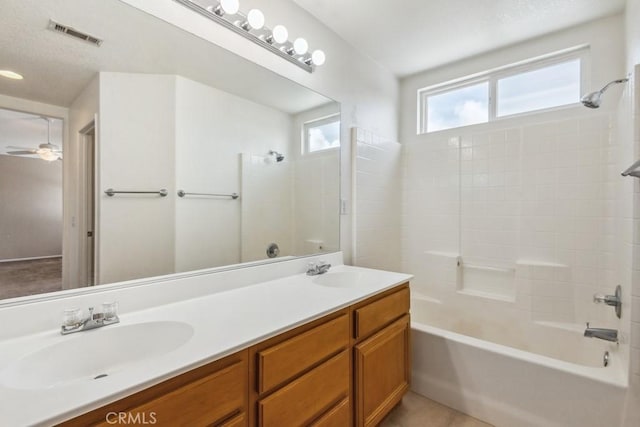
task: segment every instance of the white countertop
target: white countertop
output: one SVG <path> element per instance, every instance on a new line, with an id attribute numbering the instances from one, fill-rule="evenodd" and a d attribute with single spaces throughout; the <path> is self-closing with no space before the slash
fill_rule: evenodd
<path id="1" fill-rule="evenodd" d="M 173 303 L 128 313 L 120 313 L 120 323 L 89 331 L 63 336 L 55 329 L 0 341 L 0 426 L 50 425 L 64 421 L 144 389 L 177 375 L 249 347 L 254 344 L 367 298 L 411 279 L 411 275 L 339 265 L 331 268 L 330 273 L 349 271 L 362 273 L 363 280 L 356 287 L 331 287 L 315 284 L 312 277 L 299 274 Z M 2 383 L 2 372 L 29 354 L 65 340 L 82 339 L 83 334 L 99 334 L 104 331 L 138 323 L 169 320 L 185 322 L 194 328 L 193 336 L 182 346 L 168 353 L 132 364 L 97 381 L 80 381 L 47 389 L 23 390 L 8 387 Z M 80 353 L 69 355 L 69 364 L 84 356 Z M 163 339 L 159 337 L 141 337 L 141 346 L 145 339 Z"/>

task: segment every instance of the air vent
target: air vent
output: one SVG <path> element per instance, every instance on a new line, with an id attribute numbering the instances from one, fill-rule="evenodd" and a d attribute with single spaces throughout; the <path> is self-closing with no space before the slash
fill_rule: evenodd
<path id="1" fill-rule="evenodd" d="M 69 26 L 64 25 L 56 22 L 50 19 L 48 28 L 53 31 L 59 32 L 67 35 L 87 42 L 93 44 L 97 46 L 101 46 L 103 40 L 98 38 L 79 31 Z"/>

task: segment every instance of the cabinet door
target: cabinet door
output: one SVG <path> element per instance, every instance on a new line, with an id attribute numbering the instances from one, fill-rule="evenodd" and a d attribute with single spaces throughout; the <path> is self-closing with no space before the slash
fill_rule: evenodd
<path id="1" fill-rule="evenodd" d="M 409 387 L 410 375 L 410 329 L 409 316 L 408 314 L 384 329 L 354 347 L 354 358 L 356 379 L 355 386 L 356 426 L 362 426 L 377 425 L 400 400 Z"/>

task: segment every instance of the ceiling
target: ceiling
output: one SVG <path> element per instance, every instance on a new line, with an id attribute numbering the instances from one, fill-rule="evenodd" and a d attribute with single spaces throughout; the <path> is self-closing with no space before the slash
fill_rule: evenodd
<path id="1" fill-rule="evenodd" d="M 398 76 L 402 77 L 468 57 L 602 17 L 623 12 L 625 0 L 348 0 L 293 0 L 329 27 L 350 44 Z"/>
<path id="2" fill-rule="evenodd" d="M 24 75 L 24 80 L 18 81 L 0 78 L 0 94 L 68 107 L 98 71 L 164 74 L 177 74 L 289 113 L 295 113 L 330 102 L 330 100 L 213 44 L 117 0 L 2 0 L 0 19 L 0 69 L 8 69 Z M 47 29 L 50 19 L 103 39 L 104 43 L 100 47 Z"/>

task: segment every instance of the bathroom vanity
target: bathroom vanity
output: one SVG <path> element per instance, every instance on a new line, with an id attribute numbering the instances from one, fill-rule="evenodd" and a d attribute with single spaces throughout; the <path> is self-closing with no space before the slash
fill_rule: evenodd
<path id="1" fill-rule="evenodd" d="M 161 425 L 272 426 L 276 427 L 305 425 L 342 427 L 350 425 L 365 426 L 376 425 L 397 404 L 408 389 L 410 376 L 409 345 L 409 287 L 405 283 L 355 304 L 261 342 L 248 348 L 61 424 L 67 426 L 109 425 L 108 414 L 127 412 L 148 419 L 153 415 Z"/>
<path id="2" fill-rule="evenodd" d="M 116 421 L 162 425 L 271 426 L 375 426 L 399 402 L 409 386 L 410 371 L 409 286 L 410 275 L 346 266 L 329 257 L 334 265 L 327 273 L 313 277 L 300 273 L 238 287 L 229 287 L 231 273 L 203 275 L 153 285 L 186 291 L 201 285 L 210 288 L 220 286 L 216 291 L 172 303 L 151 306 L 129 313 L 121 309 L 119 324 L 65 336 L 54 330 L 35 332 L 0 342 L 0 425 L 63 425 L 67 426 L 112 425 Z M 72 301 L 44 301 L 38 311 L 59 309 Z M 300 260 L 281 262 L 283 270 L 291 266 L 299 271 Z M 88 369 L 79 357 L 87 357 L 97 361 Z M 83 363 L 60 363 L 66 355 Z M 27 412 L 20 409 L 27 402 L 38 402 Z M 268 270 L 269 266 L 257 266 L 256 277 Z M 96 300 L 96 295 L 82 296 L 87 301 Z M 121 305 L 125 305 L 127 296 L 119 296 Z"/>

